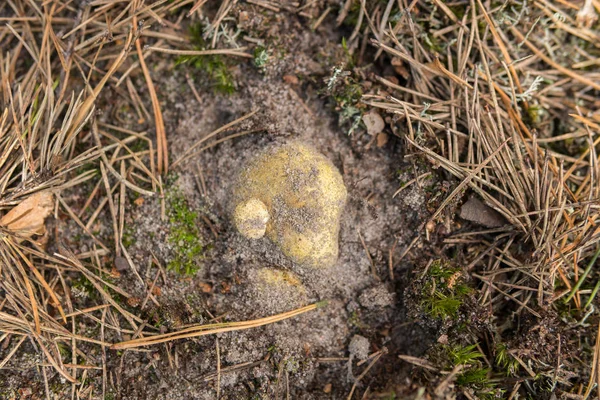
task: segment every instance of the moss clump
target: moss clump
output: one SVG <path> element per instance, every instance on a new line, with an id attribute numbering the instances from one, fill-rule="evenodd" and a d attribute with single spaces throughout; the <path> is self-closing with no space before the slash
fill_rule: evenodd
<path id="1" fill-rule="evenodd" d="M 455 318 L 467 295 L 471 292 L 471 288 L 464 284 L 460 269 L 440 260 L 435 260 L 430 267 L 426 282 L 423 286 L 423 299 L 421 303 L 427 313 L 435 319 Z"/>
<path id="2" fill-rule="evenodd" d="M 224 94 L 231 94 L 235 92 L 236 88 L 234 80 L 230 70 L 230 66 L 226 63 L 222 56 L 217 54 L 217 55 L 190 56 L 186 55 L 179 56 L 176 61 L 176 65 L 187 64 L 191 65 L 195 68 L 202 72 L 202 76 L 207 78 L 211 83 L 216 92 Z M 197 23 L 190 26 L 189 30 L 190 34 L 190 40 L 196 50 L 207 50 L 207 44 L 202 34 L 203 28 L 202 23 Z"/>
<path id="3" fill-rule="evenodd" d="M 483 362 L 484 356 L 477 348 L 475 344 L 463 346 L 459 345 L 443 346 L 443 356 L 446 360 L 444 367 L 450 369 L 460 365 L 464 367 L 461 373 L 456 376 L 456 384 L 463 387 L 469 387 L 477 393 L 478 398 L 484 399 L 495 398 L 502 393 L 502 390 L 496 388 L 491 379 L 491 369 L 485 367 Z"/>
<path id="4" fill-rule="evenodd" d="M 121 240 L 124 247 L 127 249 L 134 245 L 135 243 L 135 238 L 133 229 L 130 225 L 126 225 L 123 231 Z"/>
<path id="5" fill-rule="evenodd" d="M 476 345 L 472 345 L 464 346 L 457 345 L 453 346 L 447 346 L 448 355 L 450 359 L 453 366 L 458 365 L 472 365 L 477 364 L 479 360 L 483 358 L 483 354 L 482 354 L 476 349 Z"/>
<path id="6" fill-rule="evenodd" d="M 94 301 L 99 299 L 98 293 L 92 282 L 87 279 L 83 274 L 77 279 L 71 282 L 71 289 L 73 296 L 78 297 L 87 298 Z"/>
<path id="7" fill-rule="evenodd" d="M 245 218 L 240 218 L 234 210 L 234 221 L 239 232 L 249 238 L 255 238 L 253 234 L 262 232 L 263 227 L 266 236 L 281 249 L 286 256 L 296 263 L 312 267 L 329 267 L 336 262 L 338 255 L 339 222 L 346 200 L 347 192 L 340 174 L 331 162 L 313 148 L 298 142 L 292 142 L 284 145 L 272 147 L 252 160 L 243 170 L 234 189 L 233 204 L 235 211 L 242 205 L 242 212 L 251 201 L 262 205 L 258 207 L 249 207 L 251 213 L 244 214 Z M 261 217 L 264 206 L 268 213 L 268 221 Z M 252 222 L 250 231 L 244 223 L 248 221 Z"/>
<path id="8" fill-rule="evenodd" d="M 180 274 L 193 275 L 200 269 L 199 261 L 202 257 L 204 253 L 204 248 L 201 234 L 198 227 L 198 214 L 190 208 L 182 193 L 176 188 L 172 188 L 167 192 L 168 214 L 170 226 L 170 231 L 167 237 L 168 242 L 172 245 L 174 254 L 173 258 L 167 265 L 167 269 L 172 270 Z"/>
<path id="9" fill-rule="evenodd" d="M 512 376 L 516 375 L 520 367 L 519 362 L 513 357 L 512 357 L 508 351 L 508 347 L 503 343 L 499 343 L 496 347 L 495 364 L 508 376 Z"/>

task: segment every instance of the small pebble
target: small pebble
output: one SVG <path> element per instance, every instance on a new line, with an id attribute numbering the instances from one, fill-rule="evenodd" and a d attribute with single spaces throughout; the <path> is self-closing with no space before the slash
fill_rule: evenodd
<path id="1" fill-rule="evenodd" d="M 349 349 L 350 357 L 360 360 L 364 360 L 368 358 L 370 346 L 368 339 L 360 335 L 354 335 L 351 340 L 348 349 Z"/>
<path id="2" fill-rule="evenodd" d="M 116 270 L 121 272 L 127 270 L 129 267 L 129 265 L 127 261 L 124 257 L 119 257 L 115 257 L 115 258 L 114 262 Z"/>

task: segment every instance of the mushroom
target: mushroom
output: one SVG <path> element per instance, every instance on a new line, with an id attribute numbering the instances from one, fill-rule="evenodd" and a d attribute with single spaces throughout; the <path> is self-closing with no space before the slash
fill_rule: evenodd
<path id="1" fill-rule="evenodd" d="M 241 171 L 233 192 L 233 221 L 238 231 L 246 238 L 256 240 L 265 236 L 278 246 L 286 257 L 299 264 L 314 267 L 329 267 L 336 262 L 338 255 L 338 242 L 340 219 L 347 197 L 347 191 L 337 168 L 325 157 L 310 146 L 296 141 L 281 145 L 272 146 L 257 156 Z"/>

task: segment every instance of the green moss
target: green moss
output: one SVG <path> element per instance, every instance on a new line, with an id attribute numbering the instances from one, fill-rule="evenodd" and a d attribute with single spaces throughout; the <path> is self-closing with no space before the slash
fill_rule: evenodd
<path id="1" fill-rule="evenodd" d="M 465 5 L 456 5 L 454 6 L 449 6 L 449 8 L 452 12 L 457 18 L 458 20 L 462 20 L 468 9 Z"/>
<path id="2" fill-rule="evenodd" d="M 439 40 L 434 36 L 433 35 L 423 34 L 422 37 L 422 41 L 425 45 L 426 48 L 435 53 L 441 53 L 445 50 L 444 49 L 441 45 Z"/>
<path id="3" fill-rule="evenodd" d="M 476 345 L 469 345 L 467 346 L 452 346 L 448 347 L 448 351 L 451 361 L 453 365 L 473 365 L 478 363 L 480 359 L 484 356 L 476 349 Z"/>
<path id="4" fill-rule="evenodd" d="M 350 7 L 346 16 L 342 23 L 346 27 L 354 29 L 358 22 L 360 13 L 361 5 L 360 1 L 355 0 Z M 367 21 L 361 21 L 364 23 Z"/>
<path id="5" fill-rule="evenodd" d="M 423 286 L 421 305 L 428 314 L 436 319 L 455 318 L 466 297 L 473 291 L 462 280 L 462 276 L 460 269 L 440 260 L 436 260 L 431 265 L 427 276 Z"/>
<path id="6" fill-rule="evenodd" d="M 81 275 L 78 279 L 74 280 L 71 285 L 71 290 L 74 291 L 76 296 L 78 295 L 82 296 L 91 300 L 98 300 L 99 295 L 96 289 L 90 280 L 83 275 Z"/>
<path id="7" fill-rule="evenodd" d="M 462 303 L 459 299 L 447 296 L 436 290 L 432 295 L 426 298 L 423 302 L 423 304 L 427 312 L 433 317 L 437 319 L 443 319 L 449 317 L 455 317 Z"/>
<path id="8" fill-rule="evenodd" d="M 72 356 L 71 349 L 64 343 L 60 342 L 56 342 L 56 345 L 58 349 L 62 359 L 64 360 Z"/>
<path id="9" fill-rule="evenodd" d="M 93 170 L 95 170 L 97 174 L 98 164 L 95 162 L 85 162 L 76 168 L 75 171 L 76 175 L 80 175 L 86 172 Z"/>
<path id="10" fill-rule="evenodd" d="M 299 369 L 300 368 L 300 364 L 298 360 L 293 357 L 290 357 L 283 362 L 285 362 L 284 367 L 284 369 L 288 372 L 292 373 L 296 373 Z"/>
<path id="11" fill-rule="evenodd" d="M 71 282 L 71 290 L 73 290 L 81 296 L 94 302 L 98 302 L 101 300 L 100 293 L 88 278 L 82 275 L 77 279 Z M 121 295 L 105 284 L 102 284 L 102 288 L 115 302 L 123 307 L 128 309 L 125 299 Z M 98 277 L 107 283 L 114 284 L 113 279 L 109 274 L 102 274 Z"/>
<path id="12" fill-rule="evenodd" d="M 222 56 L 217 54 L 217 55 L 192 56 L 186 55 L 179 56 L 176 61 L 176 65 L 188 64 L 202 72 L 202 76 L 207 78 L 211 83 L 215 91 L 219 93 L 228 94 L 234 93 L 236 89 L 233 77 L 225 60 Z M 202 23 L 197 23 L 190 26 L 190 40 L 196 50 L 207 50 L 207 44 L 202 35 L 203 26 Z"/>
<path id="13" fill-rule="evenodd" d="M 126 225 L 123 231 L 122 236 L 122 243 L 124 247 L 128 249 L 129 248 L 134 244 L 135 244 L 135 238 L 133 233 L 133 229 L 130 225 Z"/>
<path id="14" fill-rule="evenodd" d="M 129 146 L 129 147 L 132 152 L 136 153 L 148 150 L 149 149 L 149 145 L 147 141 L 142 139 L 137 139 L 132 142 L 134 143 Z M 136 192 L 132 192 L 136 194 L 138 193 Z"/>
<path id="15" fill-rule="evenodd" d="M 503 343 L 499 343 L 496 347 L 495 363 L 499 368 L 503 370 L 506 376 L 512 376 L 516 375 L 520 367 L 519 363 L 516 359 L 512 357 L 508 351 L 508 347 Z"/>
<path id="16" fill-rule="evenodd" d="M 448 369 L 452 369 L 457 366 L 463 366 L 463 370 L 456 376 L 456 384 L 459 386 L 468 387 L 474 390 L 478 398 L 483 399 L 488 399 L 497 398 L 503 391 L 496 388 L 491 379 L 491 369 L 485 367 L 483 361 L 484 355 L 478 350 L 476 344 L 470 345 L 457 345 L 443 346 L 442 356 L 444 367 Z"/>
<path id="17" fill-rule="evenodd" d="M 172 270 L 180 274 L 193 275 L 198 271 L 199 267 L 198 263 L 204 253 L 204 248 L 201 234 L 198 228 L 198 214 L 190 208 L 181 191 L 175 187 L 171 187 L 167 192 L 168 215 L 170 226 L 170 231 L 167 238 L 168 242 L 173 246 L 174 255 L 172 260 L 167 265 L 167 269 Z"/>
<path id="18" fill-rule="evenodd" d="M 359 313 L 355 309 L 351 314 L 349 320 L 348 318 L 348 323 L 352 326 L 361 329 L 366 326 L 362 323 Z"/>
<path id="19" fill-rule="evenodd" d="M 456 383 L 461 386 L 471 385 L 476 384 L 484 384 L 488 382 L 488 377 L 489 369 L 485 368 L 471 368 L 457 377 Z"/>

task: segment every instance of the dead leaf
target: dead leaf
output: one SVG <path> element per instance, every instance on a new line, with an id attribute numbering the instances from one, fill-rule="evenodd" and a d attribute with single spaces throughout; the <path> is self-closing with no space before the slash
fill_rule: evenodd
<path id="1" fill-rule="evenodd" d="M 284 82 L 285 82 L 293 86 L 295 86 L 299 84 L 299 79 L 294 75 L 284 75 L 283 78 Z"/>
<path id="2" fill-rule="evenodd" d="M 33 235 L 41 235 L 45 233 L 45 220 L 51 213 L 54 207 L 54 203 L 53 194 L 48 191 L 42 191 L 31 195 L 11 210 L 0 219 L 0 225 L 13 232 L 18 234 L 20 238 L 27 238 Z"/>
<path id="3" fill-rule="evenodd" d="M 401 58 L 397 57 L 393 57 L 391 60 L 391 64 L 397 74 L 406 80 L 410 77 L 409 71 L 408 70 L 404 64 L 403 60 Z"/>
<path id="4" fill-rule="evenodd" d="M 388 140 L 389 139 L 387 134 L 382 132 L 380 132 L 377 136 L 377 147 L 381 148 L 387 144 Z"/>
<path id="5" fill-rule="evenodd" d="M 506 222 L 502 215 L 478 199 L 474 197 L 466 202 L 461 208 L 460 213 L 461 218 L 489 228 L 493 228 L 502 226 L 506 224 Z"/>
<path id="6" fill-rule="evenodd" d="M 133 296 L 127 299 L 127 304 L 132 307 L 136 307 L 140 304 L 141 300 L 137 297 L 133 297 Z"/>
<path id="7" fill-rule="evenodd" d="M 377 111 L 371 110 L 363 115 L 362 119 L 367 129 L 368 134 L 374 136 L 381 132 L 385 128 L 385 123 L 383 119 Z"/>
<path id="8" fill-rule="evenodd" d="M 210 293 L 212 290 L 212 285 L 211 285 L 208 283 L 204 282 L 200 282 L 198 285 L 203 293 Z"/>

